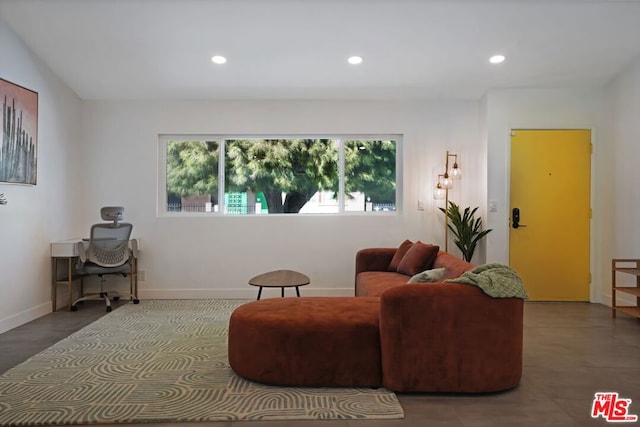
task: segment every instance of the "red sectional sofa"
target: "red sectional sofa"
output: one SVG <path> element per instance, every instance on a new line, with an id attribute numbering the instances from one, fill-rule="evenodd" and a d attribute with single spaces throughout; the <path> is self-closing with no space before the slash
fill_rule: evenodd
<path id="1" fill-rule="evenodd" d="M 229 320 L 229 361 L 234 372 L 248 379 L 276 385 L 385 387 L 396 392 L 491 392 L 509 389 L 519 384 L 522 372 L 523 326 L 523 300 L 516 298 L 491 298 L 478 287 L 465 284 L 438 282 L 434 283 L 408 284 L 409 275 L 398 273 L 393 260 L 399 248 L 371 248 L 359 251 L 356 256 L 355 297 L 313 297 L 270 299 L 251 302 L 237 308 Z M 475 266 L 436 249 L 437 255 L 430 268 L 445 268 L 445 279 L 457 277 Z"/>
<path id="2" fill-rule="evenodd" d="M 397 251 L 397 248 L 370 248 L 361 250 L 356 254 L 355 267 L 355 296 L 381 296 L 384 291 L 392 287 L 400 285 L 406 285 L 409 278 L 406 274 L 398 273 L 397 270 L 390 270 L 389 267 L 394 256 Z M 474 265 L 443 251 L 439 251 L 433 263 L 429 268 L 445 268 L 445 274 L 443 280 L 459 277 L 465 272 L 474 268 Z"/>

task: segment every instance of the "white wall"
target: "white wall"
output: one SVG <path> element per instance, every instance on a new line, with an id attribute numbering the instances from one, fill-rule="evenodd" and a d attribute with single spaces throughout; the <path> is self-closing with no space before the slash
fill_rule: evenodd
<path id="1" fill-rule="evenodd" d="M 253 275 L 273 269 L 294 269 L 308 274 L 313 282 L 302 290 L 303 295 L 353 295 L 354 255 L 358 249 L 373 246 L 397 246 L 405 237 L 443 244 L 444 226 L 443 218 L 431 197 L 437 173 L 443 171 L 446 149 L 459 153 L 464 177 L 451 197 L 460 203 L 478 205 L 483 204 L 485 166 L 479 130 L 478 104 L 474 102 L 267 102 L 208 102 L 204 101 L 148 102 L 120 102 L 90 101 L 83 104 L 83 168 L 88 179 L 84 180 L 83 217 L 87 225 L 96 220 L 99 207 L 108 204 L 121 204 L 126 207 L 125 217 L 134 224 L 134 232 L 142 241 L 140 269 L 145 271 L 146 281 L 140 283 L 140 298 L 241 297 L 254 298 L 257 292 L 246 283 Z M 156 216 L 158 134 L 169 133 L 296 134 L 323 133 L 398 133 L 404 135 L 403 210 L 397 216 L 269 216 L 186 218 L 169 218 Z M 418 198 L 425 203 L 425 211 L 417 211 Z"/>
<path id="2" fill-rule="evenodd" d="M 39 93 L 39 108 L 37 186 L 13 185 L 0 183 L 0 192 L 6 195 L 9 204 L 0 207 L 0 333 L 36 318 L 51 311 L 51 298 L 49 242 L 72 234 L 76 216 L 73 207 L 78 203 L 76 185 L 77 174 L 73 172 L 77 158 L 74 147 L 78 145 L 80 100 L 55 76 L 30 51 L 0 18 L 0 50 L 2 57 L 0 64 L 0 77 L 28 88 Z"/>
<path id="3" fill-rule="evenodd" d="M 607 135 L 608 129 L 602 91 L 598 89 L 588 90 L 554 89 L 543 90 L 528 89 L 492 90 L 483 99 L 488 141 L 488 183 L 487 206 L 491 200 L 497 203 L 498 211 L 488 213 L 488 226 L 495 230 L 487 236 L 487 262 L 509 263 L 509 185 L 510 129 L 592 129 L 594 152 L 592 159 L 592 263 L 591 268 L 593 280 L 591 300 L 600 303 L 610 284 L 610 261 L 612 196 L 611 157 L 612 147 Z"/>
<path id="4" fill-rule="evenodd" d="M 606 189 L 611 195 L 607 205 L 612 212 L 611 219 L 611 227 L 613 231 L 613 241 L 611 247 L 610 258 L 640 258 L 640 169 L 638 165 L 640 158 L 640 58 L 632 64 L 617 77 L 607 88 L 607 95 L 609 118 L 611 126 L 610 138 L 613 146 L 611 154 L 615 167 L 612 172 L 613 180 L 610 187 Z M 607 289 L 607 298 L 610 299 L 610 289 Z M 623 274 L 619 279 L 624 280 Z"/>
<path id="5" fill-rule="evenodd" d="M 275 268 L 298 269 L 310 275 L 313 284 L 303 289 L 304 295 L 351 295 L 355 251 L 368 246 L 395 246 L 407 237 L 443 245 L 443 219 L 431 197 L 436 175 L 443 170 L 445 149 L 459 154 L 464 177 L 451 193 L 451 199 L 465 206 L 479 206 L 486 226 L 494 229 L 476 255 L 475 262 L 508 262 L 508 229 L 509 130 L 513 128 L 590 128 L 594 131 L 592 251 L 594 282 L 592 300 L 607 303 L 610 295 L 610 257 L 639 257 L 638 224 L 640 201 L 637 188 L 640 129 L 640 65 L 637 61 L 603 92 L 599 90 L 532 89 L 492 90 L 480 101 L 368 102 L 287 102 L 127 101 L 119 102 L 81 101 L 53 75 L 0 19 L 0 76 L 40 92 L 38 186 L 0 185 L 10 203 L 0 208 L 0 333 L 50 311 L 50 270 L 48 246 L 50 241 L 84 235 L 90 224 L 99 220 L 98 208 L 110 204 L 125 205 L 127 219 L 134 223 L 134 232 L 142 241 L 141 269 L 145 270 L 146 280 L 140 284 L 140 297 L 255 297 L 256 291 L 245 283 L 253 275 Z M 396 216 L 285 216 L 192 218 L 165 218 L 156 216 L 158 133 L 244 133 L 248 134 L 343 133 L 399 133 L 404 135 L 403 210 Z M 487 214 L 488 201 L 496 201 L 499 211 Z M 425 211 L 417 211 L 418 199 L 425 203 Z"/>

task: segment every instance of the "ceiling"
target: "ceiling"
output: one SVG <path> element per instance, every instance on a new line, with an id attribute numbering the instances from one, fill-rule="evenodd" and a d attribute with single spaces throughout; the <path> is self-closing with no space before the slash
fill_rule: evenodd
<path id="1" fill-rule="evenodd" d="M 0 16 L 53 71 L 83 99 L 478 99 L 490 88 L 529 87 L 590 87 L 603 85 L 640 55 L 640 1 L 595 0 L 513 0 L 509 1 L 459 0 L 438 1 L 434 0 L 0 0 Z M 489 64 L 488 57 L 502 52 L 508 59 L 500 65 Z M 365 57 L 359 66 L 348 65 L 346 58 L 355 54 Z M 210 60 L 215 53 L 228 57 L 225 65 L 215 65 Z"/>

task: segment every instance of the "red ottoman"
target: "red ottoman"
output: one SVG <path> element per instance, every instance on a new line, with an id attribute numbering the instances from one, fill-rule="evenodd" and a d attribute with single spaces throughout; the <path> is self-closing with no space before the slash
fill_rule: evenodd
<path id="1" fill-rule="evenodd" d="M 379 331 L 379 297 L 302 297 L 259 300 L 245 304 L 235 309 L 230 318 L 228 344 L 228 356 L 231 368 L 239 375 L 247 379 L 267 384 L 291 386 L 324 386 L 379 387 L 382 383 L 380 340 Z"/>

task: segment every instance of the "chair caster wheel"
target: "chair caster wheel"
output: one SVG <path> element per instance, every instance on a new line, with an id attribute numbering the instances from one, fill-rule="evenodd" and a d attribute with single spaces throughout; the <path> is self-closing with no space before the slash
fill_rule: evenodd
<path id="1" fill-rule="evenodd" d="M 109 307 L 106 307 L 106 312 L 110 312 L 112 311 L 112 307 L 111 306 L 107 306 Z"/>
<path id="2" fill-rule="evenodd" d="M 113 299 L 113 301 L 117 301 L 115 302 L 119 301 L 120 297 L 118 296 L 114 296 Z"/>
<path id="3" fill-rule="evenodd" d="M 139 302 L 139 299 L 134 299 L 133 302 L 135 304 L 139 304 L 140 300 Z"/>
<path id="4" fill-rule="evenodd" d="M 75 305 L 73 305 L 69 308 L 71 309 L 69 310 L 74 312 L 78 310 L 78 307 Z"/>

